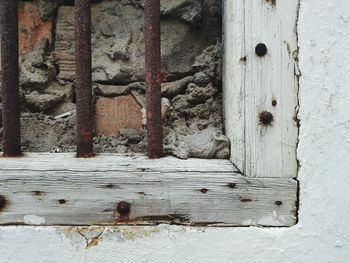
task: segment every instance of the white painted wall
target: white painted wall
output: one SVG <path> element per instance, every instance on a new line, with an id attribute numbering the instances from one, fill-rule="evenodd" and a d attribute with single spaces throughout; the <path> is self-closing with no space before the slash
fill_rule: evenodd
<path id="1" fill-rule="evenodd" d="M 217 262 L 221 263 L 230 262 L 294 262 L 298 263 L 309 262 L 350 262 L 350 102 L 350 0 L 301 0 L 301 9 L 299 23 L 300 66 L 302 74 L 300 92 L 300 110 L 301 128 L 298 155 L 301 165 L 299 176 L 300 184 L 300 222 L 293 228 L 192 228 L 167 226 L 149 227 L 107 228 L 100 237 L 97 245 L 86 249 L 86 240 L 74 228 L 2 227 L 0 231 L 0 263 L 25 262 L 86 262 L 149 262 L 154 263 Z M 101 229 L 95 229 L 83 235 L 97 235 Z"/>

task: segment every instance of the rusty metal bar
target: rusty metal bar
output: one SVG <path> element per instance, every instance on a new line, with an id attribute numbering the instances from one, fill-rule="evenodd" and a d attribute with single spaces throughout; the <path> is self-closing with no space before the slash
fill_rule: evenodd
<path id="1" fill-rule="evenodd" d="M 20 113 L 21 109 L 19 91 L 19 62 L 18 23 L 18 0 L 1 0 L 0 3 L 1 47 L 1 68 L 2 90 L 2 111 L 3 133 L 3 155 L 9 157 L 21 156 L 20 124 Z"/>
<path id="2" fill-rule="evenodd" d="M 147 106 L 147 116 L 148 150 L 148 154 L 149 158 L 158 158 L 162 157 L 163 153 L 162 123 L 161 112 L 161 75 L 160 70 L 161 61 L 160 38 L 160 0 L 145 0 L 144 4 L 145 16 L 145 28 L 144 32 L 145 44 L 145 60 L 146 82 Z"/>
<path id="3" fill-rule="evenodd" d="M 93 137 L 93 121 L 92 98 L 92 86 L 91 82 L 92 80 L 91 76 L 92 72 L 91 67 L 91 4 L 90 0 L 75 0 L 75 48 L 76 70 L 76 119 L 77 117 L 76 126 L 76 135 L 77 157 L 93 157 L 93 145 L 92 141 Z"/>

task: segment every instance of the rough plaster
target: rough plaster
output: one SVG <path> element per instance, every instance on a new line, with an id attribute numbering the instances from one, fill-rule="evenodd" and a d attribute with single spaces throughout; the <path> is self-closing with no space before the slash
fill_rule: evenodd
<path id="1" fill-rule="evenodd" d="M 350 36 L 350 4 L 348 0 L 301 0 L 299 24 L 300 67 L 302 74 L 300 81 L 300 106 L 299 117 L 301 121 L 300 138 L 298 153 L 301 167 L 299 172 L 300 188 L 300 200 L 299 223 L 291 228 L 193 228 L 168 226 L 164 225 L 157 227 L 142 227 L 98 228 L 90 230 L 62 227 L 2 227 L 0 231 L 0 262 L 136 262 L 202 262 L 343 262 L 350 262 L 350 196 L 349 192 L 350 178 L 350 94 L 348 86 L 350 82 L 349 46 Z"/>

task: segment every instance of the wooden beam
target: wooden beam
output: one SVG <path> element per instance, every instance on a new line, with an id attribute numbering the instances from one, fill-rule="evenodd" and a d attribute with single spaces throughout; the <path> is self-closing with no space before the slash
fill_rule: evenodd
<path id="1" fill-rule="evenodd" d="M 279 1 L 245 0 L 225 0 L 224 29 L 225 33 L 224 40 L 225 49 L 224 64 L 224 85 L 225 131 L 231 142 L 231 160 L 242 173 L 250 177 L 288 177 L 292 178 L 297 176 L 297 165 L 296 152 L 298 133 L 297 121 L 298 95 L 298 52 L 296 28 L 298 9 L 298 0 Z"/>
<path id="2" fill-rule="evenodd" d="M 123 155 L 103 154 L 91 159 L 77 159 L 71 154 L 33 154 L 20 158 L 0 158 L 0 195 L 6 200 L 0 209 L 0 224 L 57 225 L 104 225 L 127 224 L 153 224 L 166 223 L 192 225 L 216 225 L 237 226 L 241 225 L 290 226 L 296 223 L 297 182 L 290 178 L 250 178 L 240 175 L 229 160 L 207 160 L 197 159 L 181 160 L 171 157 L 158 160 L 151 160 L 141 155 Z M 116 209 L 122 201 L 130 205 L 130 211 Z"/>

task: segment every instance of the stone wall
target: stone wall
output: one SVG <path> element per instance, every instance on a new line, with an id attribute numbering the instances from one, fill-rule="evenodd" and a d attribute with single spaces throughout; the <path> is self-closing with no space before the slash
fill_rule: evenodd
<path id="1" fill-rule="evenodd" d="M 227 158 L 229 154 L 229 142 L 223 134 L 221 92 L 221 15 L 220 2 L 213 0 L 169 0 L 161 2 L 162 78 L 162 101 L 164 120 L 164 142 L 166 152 L 182 158 L 194 157 L 215 158 Z M 20 78 L 22 105 L 22 142 L 24 151 L 74 151 L 75 95 L 74 24 L 74 1 L 62 1 L 37 0 L 20 2 L 19 26 L 20 46 Z M 146 146 L 144 69 L 143 0 L 106 0 L 92 2 L 92 72 L 95 113 L 95 130 L 94 147 L 96 152 L 144 152 Z"/>

